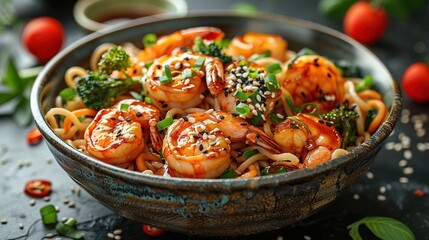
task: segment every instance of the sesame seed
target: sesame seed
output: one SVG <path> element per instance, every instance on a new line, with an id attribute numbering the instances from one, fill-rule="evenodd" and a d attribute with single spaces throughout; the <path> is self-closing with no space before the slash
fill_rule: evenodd
<path id="1" fill-rule="evenodd" d="M 418 129 L 416 133 L 417 136 L 420 137 L 424 137 L 426 134 L 426 130 L 422 128 L 423 129 Z"/>
<path id="2" fill-rule="evenodd" d="M 355 200 L 359 200 L 360 199 L 360 195 L 358 194 L 353 194 L 353 199 Z"/>
<path id="3" fill-rule="evenodd" d="M 407 167 L 403 169 L 403 173 L 407 175 L 410 175 L 414 173 L 414 169 L 411 167 Z"/>
<path id="4" fill-rule="evenodd" d="M 62 217 L 61 220 L 61 222 L 65 222 L 69 219 L 66 217 Z"/>
<path id="5" fill-rule="evenodd" d="M 258 116 L 258 111 L 256 110 L 252 110 L 252 114 L 256 116 L 257 114 Z"/>
<path id="6" fill-rule="evenodd" d="M 307 235 L 304 235 L 304 239 L 307 240 L 311 240 L 311 237 Z"/>
<path id="7" fill-rule="evenodd" d="M 401 160 L 400 160 L 398 164 L 399 164 L 400 167 L 405 167 L 408 163 L 408 161 L 404 159 L 403 159 Z"/>
<path id="8" fill-rule="evenodd" d="M 277 240 L 283 240 L 283 236 L 277 236 Z"/>
<path id="9" fill-rule="evenodd" d="M 31 199 L 29 202 L 30 207 L 31 206 L 34 206 L 36 202 L 34 199 Z"/>
<path id="10" fill-rule="evenodd" d="M 121 240 L 121 236 L 118 235 L 113 238 L 116 240 Z"/>
<path id="11" fill-rule="evenodd" d="M 402 149 L 402 144 L 400 143 L 395 143 L 394 148 L 395 151 L 401 151 Z"/>
<path id="12" fill-rule="evenodd" d="M 21 223 L 18 224 L 18 225 L 20 229 L 24 229 L 24 225 Z"/>
<path id="13" fill-rule="evenodd" d="M 45 237 L 48 238 L 54 238 L 52 237 L 57 236 L 53 233 L 48 233 L 48 235 L 47 233 Z"/>
<path id="14" fill-rule="evenodd" d="M 393 150 L 395 145 L 395 143 L 393 142 L 388 142 L 385 144 L 385 148 L 388 150 Z"/>
<path id="15" fill-rule="evenodd" d="M 2 219 L 1 218 L 0 223 L 4 225 L 5 223 L 6 225 L 8 221 L 6 219 Z"/>
<path id="16" fill-rule="evenodd" d="M 188 118 L 189 122 L 194 123 L 195 123 L 196 119 L 194 117 L 190 117 Z"/>
<path id="17" fill-rule="evenodd" d="M 386 187 L 385 186 L 381 186 L 379 190 L 380 192 L 380 193 L 384 194 L 386 191 Z"/>
<path id="18" fill-rule="evenodd" d="M 69 209 L 70 208 L 74 208 L 75 207 L 75 203 L 72 201 L 71 200 L 68 204 Z"/>
<path id="19" fill-rule="evenodd" d="M 107 233 L 107 237 L 113 239 L 115 236 L 113 233 Z"/>
<path id="20" fill-rule="evenodd" d="M 412 152 L 409 150 L 405 150 L 404 153 L 404 158 L 409 160 L 412 159 Z"/>
<path id="21" fill-rule="evenodd" d="M 408 183 L 409 181 L 410 180 L 406 177 L 400 177 L 399 180 L 400 183 Z"/>
<path id="22" fill-rule="evenodd" d="M 372 172 L 368 172 L 367 171 L 366 176 L 368 179 L 373 179 L 374 178 L 374 174 Z"/>
<path id="23" fill-rule="evenodd" d="M 283 119 L 285 117 L 281 114 L 277 113 L 277 117 L 281 119 Z"/>
<path id="24" fill-rule="evenodd" d="M 207 140 L 208 136 L 207 133 L 204 133 L 202 137 L 203 140 Z"/>
<path id="25" fill-rule="evenodd" d="M 122 234 L 122 229 L 117 229 L 113 231 L 113 234 L 118 235 Z"/>
<path id="26" fill-rule="evenodd" d="M 47 202 L 50 201 L 50 197 L 48 196 L 44 197 L 43 200 Z"/>
<path id="27" fill-rule="evenodd" d="M 186 79 L 184 82 L 184 85 L 188 85 L 190 83 L 190 79 Z"/>
<path id="28" fill-rule="evenodd" d="M 386 196 L 382 195 L 378 195 L 377 198 L 379 201 L 385 201 L 386 200 Z"/>

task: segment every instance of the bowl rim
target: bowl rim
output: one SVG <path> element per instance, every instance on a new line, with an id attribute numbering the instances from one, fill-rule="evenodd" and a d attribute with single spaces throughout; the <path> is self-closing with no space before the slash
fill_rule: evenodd
<path id="1" fill-rule="evenodd" d="M 293 184 L 302 182 L 330 171 L 354 159 L 363 157 L 365 152 L 377 149 L 391 133 L 400 115 L 402 104 L 402 98 L 399 85 L 385 65 L 377 56 L 366 47 L 343 33 L 323 25 L 299 18 L 282 15 L 267 13 L 250 15 L 228 11 L 193 11 L 184 16 L 152 16 L 135 19 L 123 24 L 115 25 L 87 35 L 68 46 L 47 63 L 38 76 L 32 89 L 30 99 L 30 104 L 35 123 L 42 133 L 46 141 L 53 145 L 61 145 L 68 154 L 81 164 L 102 174 L 107 174 L 115 178 L 140 184 L 178 190 L 189 190 L 189 186 L 198 187 L 215 191 L 222 191 L 221 185 L 231 190 L 250 189 L 269 187 L 273 187 L 273 184 Z M 326 34 L 352 45 L 357 49 L 366 53 L 379 63 L 390 78 L 391 84 L 393 88 L 392 105 L 386 120 L 370 138 L 347 154 L 311 168 L 296 170 L 286 173 L 246 179 L 196 179 L 169 177 L 150 175 L 117 167 L 103 162 L 80 152 L 65 142 L 53 131 L 44 118 L 42 113 L 41 96 L 42 86 L 46 83 L 45 78 L 54 68 L 63 59 L 71 52 L 87 42 L 129 28 L 161 21 L 172 21 L 179 19 L 207 18 L 210 17 L 230 17 L 247 18 L 253 20 L 285 22 L 290 24 Z"/>

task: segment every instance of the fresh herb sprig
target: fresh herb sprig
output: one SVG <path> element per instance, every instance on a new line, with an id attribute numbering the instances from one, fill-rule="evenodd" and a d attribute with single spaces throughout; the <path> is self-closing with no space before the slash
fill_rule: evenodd
<path id="1" fill-rule="evenodd" d="M 370 217 L 366 217 L 359 220 L 353 223 L 348 226 L 349 231 L 349 235 L 351 236 L 353 240 L 362 240 L 359 231 L 359 226 L 364 225 L 376 236 L 381 239 L 398 240 L 416 240 L 415 236 L 409 227 L 403 223 L 393 218 L 380 216 L 374 216 Z"/>
<path id="2" fill-rule="evenodd" d="M 14 61 L 10 56 L 6 61 L 4 73 L 0 80 L 1 87 L 0 88 L 0 106 L 9 103 L 16 102 L 12 116 L 17 125 L 21 127 L 25 127 L 29 126 L 33 119 L 30 108 L 30 100 L 29 100 L 31 89 L 36 78 L 38 74 L 43 67 L 41 66 L 20 71 L 19 72 Z"/>

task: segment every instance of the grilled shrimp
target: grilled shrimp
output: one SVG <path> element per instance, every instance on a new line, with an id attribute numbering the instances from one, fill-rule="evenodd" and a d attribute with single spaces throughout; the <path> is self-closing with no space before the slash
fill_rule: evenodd
<path id="1" fill-rule="evenodd" d="M 287 151 L 294 154 L 302 159 L 304 165 L 307 167 L 313 166 L 327 161 L 331 159 L 331 153 L 341 146 L 342 138 L 331 122 L 326 121 L 312 115 L 304 114 L 301 113 L 295 116 L 288 117 L 284 122 L 280 123 L 275 127 L 274 134 L 274 140 L 284 148 Z"/>
<path id="2" fill-rule="evenodd" d="M 162 37 L 158 39 L 156 43 L 150 47 L 144 49 L 140 52 L 139 56 L 139 60 L 145 62 L 149 62 L 154 60 L 162 56 L 171 54 L 174 50 L 178 48 L 192 46 L 195 38 L 200 37 L 206 40 L 214 40 L 219 39 L 224 37 L 223 31 L 217 28 L 211 27 L 196 27 L 194 28 L 184 29 Z"/>
<path id="3" fill-rule="evenodd" d="M 344 79 L 335 65 L 327 59 L 318 55 L 303 55 L 292 62 L 290 68 L 287 70 L 285 78 L 280 80 L 281 84 L 283 88 L 285 97 L 290 96 L 296 106 L 301 106 L 306 103 L 314 103 L 317 107 L 319 113 L 324 113 L 334 108 L 337 103 L 341 103 L 343 100 L 345 92 L 344 85 Z"/>
<path id="4" fill-rule="evenodd" d="M 274 75 L 271 74 L 271 79 L 266 81 L 268 72 L 265 68 L 252 63 L 244 65 L 242 60 L 240 63 L 234 63 L 228 67 L 229 73 L 225 78 L 225 82 L 226 84 L 223 90 L 218 96 L 220 106 L 222 110 L 234 113 L 239 113 L 236 108 L 240 108 L 243 106 L 248 106 L 250 111 L 244 114 L 244 117 L 250 119 L 255 117 L 265 121 L 268 114 L 272 113 L 282 94 Z"/>
<path id="5" fill-rule="evenodd" d="M 237 57 L 242 56 L 248 58 L 254 54 L 262 54 L 268 51 L 270 52 L 270 56 L 277 59 L 281 61 L 285 60 L 285 56 L 288 45 L 287 41 L 279 35 L 275 34 L 268 34 L 253 32 L 249 32 L 241 36 L 237 36 L 233 38 L 229 46 L 226 50 L 228 54 Z"/>
<path id="6" fill-rule="evenodd" d="M 111 108 L 100 110 L 95 117 L 86 130 L 84 136 L 87 151 L 93 156 L 107 163 L 117 165 L 126 163 L 135 159 L 145 149 L 144 132 L 149 128 L 152 145 L 158 152 L 161 148 L 162 141 L 156 128 L 156 124 L 159 120 L 161 115 L 159 109 L 147 103 L 133 99 L 126 99 L 121 101 Z"/>
<path id="7" fill-rule="evenodd" d="M 221 175 L 231 164 L 231 142 L 247 141 L 247 142 L 258 145 L 274 153 L 284 152 L 279 145 L 267 136 L 264 132 L 257 128 L 248 124 L 245 120 L 235 117 L 229 113 L 222 111 L 217 111 L 209 110 L 205 112 L 190 114 L 181 118 L 176 120 L 168 129 L 163 144 L 162 152 L 167 162 L 170 175 L 176 177 L 199 178 L 215 178 Z"/>
<path id="8" fill-rule="evenodd" d="M 219 59 L 208 56 L 187 53 L 183 53 L 177 56 L 163 57 L 156 60 L 153 65 L 149 68 L 148 72 L 143 78 L 144 89 L 152 99 L 154 104 L 163 110 L 168 110 L 172 108 L 182 108 L 182 109 L 194 107 L 201 103 L 207 87 L 211 93 L 215 94 L 221 91 L 224 85 L 223 68 L 222 62 Z M 171 74 L 170 79 L 166 79 L 168 74 Z M 195 66 L 198 61 L 201 66 Z"/>

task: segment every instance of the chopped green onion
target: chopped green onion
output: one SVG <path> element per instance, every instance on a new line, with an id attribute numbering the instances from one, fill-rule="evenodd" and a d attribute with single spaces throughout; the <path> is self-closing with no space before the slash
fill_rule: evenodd
<path id="1" fill-rule="evenodd" d="M 368 89 L 373 85 L 373 78 L 371 76 L 367 75 L 360 81 L 355 85 L 355 91 L 358 93 Z"/>
<path id="2" fill-rule="evenodd" d="M 145 63 L 145 68 L 147 68 L 147 69 L 152 65 L 154 61 L 150 61 L 150 62 Z"/>
<path id="3" fill-rule="evenodd" d="M 72 218 L 68 218 L 64 224 L 68 226 L 73 228 L 74 227 L 75 227 L 77 223 L 76 219 Z"/>
<path id="4" fill-rule="evenodd" d="M 297 118 L 293 116 L 288 116 L 287 119 L 290 119 L 294 121 L 298 124 L 302 126 L 310 133 L 311 133 L 311 131 L 309 127 L 300 120 Z"/>
<path id="5" fill-rule="evenodd" d="M 264 101 L 265 97 L 266 96 L 260 95 L 261 99 L 261 101 L 258 101 L 257 95 L 259 95 L 259 91 L 258 90 L 254 90 L 254 92 L 252 94 L 248 95 L 248 99 L 249 98 L 251 99 L 253 104 L 259 103 L 262 101 L 263 103 L 265 100 Z"/>
<path id="6" fill-rule="evenodd" d="M 146 97 L 145 96 L 144 101 L 151 104 L 152 103 L 152 99 L 150 97 Z"/>
<path id="7" fill-rule="evenodd" d="M 269 114 L 268 116 L 270 119 L 274 124 L 278 124 L 283 121 L 281 118 L 280 119 L 276 113 L 271 113 L 273 114 Z"/>
<path id="8" fill-rule="evenodd" d="M 246 104 L 240 102 L 236 107 L 235 110 L 240 114 L 245 117 L 249 114 L 251 110 L 249 106 Z"/>
<path id="9" fill-rule="evenodd" d="M 129 105 L 127 104 L 122 103 L 121 105 L 120 103 L 120 110 L 125 111 L 127 111 L 129 107 Z"/>
<path id="10" fill-rule="evenodd" d="M 50 204 L 44 206 L 39 210 L 42 218 L 42 222 L 46 225 L 53 224 L 57 222 L 57 213 L 54 205 Z"/>
<path id="11" fill-rule="evenodd" d="M 235 93 L 232 95 L 239 99 L 243 101 L 247 100 L 248 96 L 249 98 L 248 94 L 244 93 L 240 87 L 239 89 L 237 89 Z"/>
<path id="12" fill-rule="evenodd" d="M 57 231 L 59 233 L 67 237 L 78 240 L 84 238 L 84 234 L 83 232 L 78 230 L 75 228 L 70 226 L 65 223 L 61 222 L 58 222 L 55 227 L 55 228 Z"/>
<path id="13" fill-rule="evenodd" d="M 143 40 L 143 44 L 145 48 L 151 47 L 153 45 L 157 42 L 157 36 L 155 34 L 151 33 L 144 35 L 142 42 Z"/>
<path id="14" fill-rule="evenodd" d="M 218 177 L 222 179 L 236 178 L 238 175 L 236 171 L 232 169 L 227 169 L 223 174 Z"/>
<path id="15" fill-rule="evenodd" d="M 169 79 L 168 78 L 168 77 L 164 75 L 159 78 L 159 79 L 162 85 L 163 84 L 168 84 L 173 82 Z"/>
<path id="16" fill-rule="evenodd" d="M 247 159 L 253 156 L 258 153 L 260 152 L 256 149 L 252 149 L 254 150 L 249 150 L 244 152 L 243 155 L 246 159 Z"/>
<path id="17" fill-rule="evenodd" d="M 275 63 L 268 65 L 266 68 L 269 73 L 276 74 L 282 71 L 282 68 L 280 64 L 278 63 Z"/>
<path id="18" fill-rule="evenodd" d="M 271 56 L 271 52 L 269 51 L 265 51 L 264 53 L 260 54 L 256 54 L 256 53 L 250 56 L 248 59 L 249 62 L 253 62 L 259 59 L 269 57 Z"/>
<path id="19" fill-rule="evenodd" d="M 201 69 L 201 68 L 203 65 L 205 61 L 205 58 L 203 57 L 199 57 L 196 61 L 194 65 L 194 68 L 198 70 Z"/>
<path id="20" fill-rule="evenodd" d="M 183 80 L 194 77 L 195 76 L 195 72 L 192 70 L 188 71 L 183 71 L 182 73 L 182 77 L 181 75 L 182 80 Z"/>
<path id="21" fill-rule="evenodd" d="M 156 125 L 158 129 L 158 130 L 162 130 L 168 128 L 174 121 L 175 120 L 171 117 L 168 117 L 164 119 L 156 124 Z"/>
<path id="22" fill-rule="evenodd" d="M 258 115 L 255 116 L 249 119 L 248 121 L 251 125 L 256 126 L 259 124 L 262 119 L 261 114 L 261 113 L 258 109 L 257 112 L 258 110 Z"/>
<path id="23" fill-rule="evenodd" d="M 317 55 L 318 53 L 311 49 L 305 47 L 303 48 L 299 51 L 290 59 L 288 64 L 288 68 L 292 67 L 291 66 L 295 61 L 296 60 L 300 57 L 306 55 Z"/>
<path id="24" fill-rule="evenodd" d="M 143 100 L 144 94 L 143 92 L 139 93 L 138 93 L 134 91 L 131 91 L 129 92 L 132 97 L 138 100 Z"/>
<path id="25" fill-rule="evenodd" d="M 265 80 L 264 86 L 269 90 L 267 91 L 273 92 L 279 89 L 280 85 L 276 79 L 275 75 L 270 73 L 271 74 L 267 74 L 264 78 L 264 82 Z"/>
<path id="26" fill-rule="evenodd" d="M 172 82 L 172 76 L 170 66 L 167 64 L 164 65 L 165 74 L 169 80 L 170 81 Z"/>
<path id="27" fill-rule="evenodd" d="M 216 45 L 221 47 L 222 48 L 228 48 L 231 42 L 231 39 L 227 38 L 221 38 L 223 39 L 219 39 L 215 40 L 215 43 Z"/>
<path id="28" fill-rule="evenodd" d="M 77 93 L 75 89 L 68 87 L 70 88 L 66 88 L 62 90 L 59 94 L 59 95 L 63 101 L 66 101 L 71 100 L 75 97 Z"/>
<path id="29" fill-rule="evenodd" d="M 273 166 L 275 167 L 267 166 L 269 167 L 265 167 L 261 172 L 261 176 L 266 176 L 274 174 L 286 173 L 287 172 L 286 168 L 285 168 L 282 166 Z"/>

